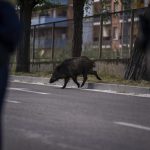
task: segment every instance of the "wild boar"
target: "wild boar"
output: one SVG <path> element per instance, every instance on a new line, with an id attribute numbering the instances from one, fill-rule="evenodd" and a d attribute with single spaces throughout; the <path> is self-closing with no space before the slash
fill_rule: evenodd
<path id="1" fill-rule="evenodd" d="M 80 85 L 78 81 L 77 82 L 77 78 L 79 75 L 83 75 L 83 81 L 81 85 L 81 87 L 84 86 L 85 83 L 87 79 L 87 75 L 90 74 L 95 75 L 98 80 L 102 80 L 101 79 L 98 75 L 96 71 L 95 71 L 92 69 L 96 66 L 95 65 L 94 61 L 90 60 L 89 58 L 85 56 L 80 56 L 82 57 L 77 57 L 64 60 L 62 63 L 55 68 L 53 74 L 52 72 L 52 76 L 49 82 L 52 83 L 60 79 L 64 79 L 64 84 L 62 88 L 65 88 L 70 78 L 72 78 L 72 79 L 77 85 L 79 89 Z"/>

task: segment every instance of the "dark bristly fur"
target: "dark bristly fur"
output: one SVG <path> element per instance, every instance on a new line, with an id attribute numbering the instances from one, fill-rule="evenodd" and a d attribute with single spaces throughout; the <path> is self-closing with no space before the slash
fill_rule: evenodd
<path id="1" fill-rule="evenodd" d="M 65 88 L 70 78 L 72 78 L 72 79 L 77 85 L 79 89 L 80 85 L 77 80 L 77 76 L 82 75 L 83 75 L 83 81 L 81 85 L 81 87 L 84 86 L 85 83 L 87 79 L 87 75 L 90 74 L 95 75 L 97 79 L 101 80 L 101 79 L 98 75 L 96 71 L 95 71 L 92 69 L 96 66 L 95 65 L 94 61 L 90 60 L 88 57 L 82 56 L 81 57 L 77 57 L 64 60 L 61 64 L 56 67 L 54 71 L 50 80 L 50 83 L 52 83 L 60 79 L 64 79 L 64 84 L 62 88 Z"/>

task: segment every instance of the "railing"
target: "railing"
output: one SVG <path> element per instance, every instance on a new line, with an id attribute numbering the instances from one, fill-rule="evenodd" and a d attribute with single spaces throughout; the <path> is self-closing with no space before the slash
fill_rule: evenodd
<path id="1" fill-rule="evenodd" d="M 83 49 L 82 54 L 94 59 L 126 59 L 130 58 L 130 53 L 132 49 L 133 45 L 138 29 L 138 16 L 144 12 L 144 8 L 140 9 L 129 10 L 112 13 L 105 13 L 84 18 L 83 21 L 83 46 L 82 44 Z M 31 58 L 32 62 L 43 61 L 60 61 L 66 58 L 71 57 L 72 42 L 73 32 L 73 20 L 65 20 L 61 21 L 43 24 L 37 25 L 32 26 L 31 31 Z"/>

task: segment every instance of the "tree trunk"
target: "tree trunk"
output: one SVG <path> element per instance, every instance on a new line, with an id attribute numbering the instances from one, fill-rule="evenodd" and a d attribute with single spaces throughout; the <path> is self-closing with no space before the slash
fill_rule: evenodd
<path id="1" fill-rule="evenodd" d="M 141 80 L 143 77 L 144 79 L 144 77 L 146 70 L 145 58 L 145 54 L 142 50 L 138 48 L 138 39 L 135 43 L 135 47 L 133 49 L 132 54 L 127 67 L 125 74 L 125 79 L 130 80 Z"/>
<path id="2" fill-rule="evenodd" d="M 84 9 L 84 5 L 86 0 L 73 0 L 73 4 L 74 20 L 74 27 L 73 40 L 72 51 L 72 55 L 73 57 L 77 57 L 81 56 L 82 48 L 82 41 L 83 25 L 83 21 Z"/>
<path id="3" fill-rule="evenodd" d="M 28 4 L 28 1 L 24 1 L 20 6 L 20 20 L 22 24 L 22 38 L 19 44 L 17 51 L 17 58 L 16 62 L 17 60 L 16 72 L 29 72 L 30 70 L 30 34 L 31 20 L 32 10 L 32 6 Z"/>
<path id="4" fill-rule="evenodd" d="M 134 48 L 133 48 L 131 57 L 126 70 L 124 78 L 128 80 L 140 80 L 142 79 L 150 81 L 150 66 L 149 61 L 150 61 L 149 57 L 150 53 L 150 18 L 150 6 L 148 7 L 147 7 L 143 15 L 141 15 L 139 22 L 139 31 L 136 39 L 134 44 Z"/>

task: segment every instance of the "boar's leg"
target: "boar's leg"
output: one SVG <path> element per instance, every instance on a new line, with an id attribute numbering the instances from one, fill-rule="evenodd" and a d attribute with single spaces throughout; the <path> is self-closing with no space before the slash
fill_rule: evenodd
<path id="1" fill-rule="evenodd" d="M 69 78 L 65 78 L 64 80 L 64 84 L 62 88 L 63 90 L 65 88 L 69 80 Z"/>
<path id="2" fill-rule="evenodd" d="M 85 75 L 83 75 L 83 81 L 81 85 L 81 87 L 83 87 L 87 79 L 87 74 Z"/>
<path id="3" fill-rule="evenodd" d="M 75 83 L 76 83 L 79 89 L 80 85 L 77 80 L 77 76 L 73 76 L 72 78 Z"/>
<path id="4" fill-rule="evenodd" d="M 98 80 L 102 80 L 101 79 L 98 75 L 96 71 L 91 70 L 89 73 L 90 74 L 95 75 Z"/>

